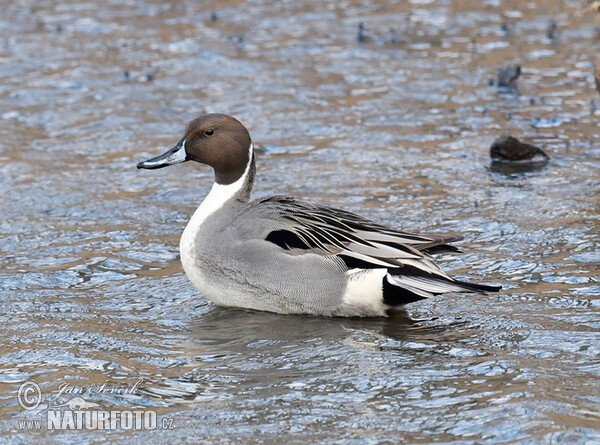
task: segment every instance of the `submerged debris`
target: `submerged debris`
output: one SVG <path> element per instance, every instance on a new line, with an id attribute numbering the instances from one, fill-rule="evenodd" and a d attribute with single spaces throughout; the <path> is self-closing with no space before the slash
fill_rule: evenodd
<path id="1" fill-rule="evenodd" d="M 372 38 L 366 33 L 364 23 L 360 22 L 358 25 L 357 41 L 360 43 L 363 43 L 368 41 Z"/>
<path id="2" fill-rule="evenodd" d="M 357 41 L 360 43 L 372 42 L 378 45 L 399 45 L 405 43 L 405 40 L 399 32 L 394 28 L 390 27 L 387 34 L 379 33 L 376 32 L 372 33 L 367 32 L 363 21 L 358 24 Z"/>
<path id="3" fill-rule="evenodd" d="M 498 70 L 495 85 L 498 87 L 504 88 L 517 89 L 517 80 L 521 73 L 521 69 L 520 65 L 509 65 L 508 67 L 502 68 Z M 493 81 L 489 84 L 494 85 Z"/>
<path id="4" fill-rule="evenodd" d="M 548 26 L 548 28 L 546 33 L 546 37 L 551 41 L 549 42 L 555 42 L 558 37 L 558 26 L 555 20 L 553 19 L 552 18 Z"/>
<path id="5" fill-rule="evenodd" d="M 491 168 L 494 170 L 509 173 L 533 170 L 545 166 L 548 162 L 550 158 L 542 149 L 531 144 L 525 143 L 510 135 L 504 135 L 497 138 L 493 143 L 490 149 L 490 156 L 492 160 Z"/>
<path id="6" fill-rule="evenodd" d="M 228 36 L 228 40 L 234 44 L 237 45 L 242 45 L 246 42 L 245 41 L 244 35 L 240 34 L 236 34 Z"/>
<path id="7" fill-rule="evenodd" d="M 596 88 L 599 93 L 600 93 L 600 60 L 598 60 L 595 67 L 595 78 Z"/>
<path id="8" fill-rule="evenodd" d="M 136 80 L 139 82 L 150 82 L 154 80 L 154 76 L 159 71 L 156 69 L 153 70 L 145 73 L 138 76 Z M 128 83 L 133 79 L 133 75 L 131 71 L 127 70 L 123 71 L 124 80 L 127 84 Z"/>
<path id="9" fill-rule="evenodd" d="M 500 26 L 500 30 L 503 32 L 505 36 L 509 36 L 513 34 L 516 27 L 515 23 L 504 21 L 506 22 L 502 22 Z"/>

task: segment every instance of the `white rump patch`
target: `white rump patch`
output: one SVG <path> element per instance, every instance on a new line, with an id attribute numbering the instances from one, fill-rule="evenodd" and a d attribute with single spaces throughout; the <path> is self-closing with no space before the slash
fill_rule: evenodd
<path id="1" fill-rule="evenodd" d="M 356 316 L 385 316 L 388 306 L 383 303 L 383 279 L 387 273 L 387 268 L 367 269 L 357 269 L 348 270 L 348 283 L 343 298 L 343 303 L 339 309 L 339 315 Z"/>

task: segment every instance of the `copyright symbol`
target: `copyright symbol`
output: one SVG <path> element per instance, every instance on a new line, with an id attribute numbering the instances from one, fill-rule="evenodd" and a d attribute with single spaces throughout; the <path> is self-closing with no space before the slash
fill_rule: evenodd
<path id="1" fill-rule="evenodd" d="M 22 384 L 19 389 L 17 395 L 20 406 L 26 410 L 31 410 L 36 409 L 39 405 L 41 401 L 41 391 L 38 385 L 35 382 L 29 381 Z"/>

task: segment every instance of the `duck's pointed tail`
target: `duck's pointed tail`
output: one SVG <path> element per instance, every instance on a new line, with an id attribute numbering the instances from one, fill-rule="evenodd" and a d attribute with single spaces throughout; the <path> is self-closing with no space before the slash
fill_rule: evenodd
<path id="1" fill-rule="evenodd" d="M 498 292 L 502 286 L 497 286 L 472 283 L 456 280 L 446 276 L 427 272 L 413 267 L 404 267 L 399 269 L 389 270 L 383 280 L 383 299 L 385 304 L 391 306 L 397 306 L 432 297 L 436 295 L 453 292 L 463 293 L 464 292 L 472 293 L 481 292 Z"/>

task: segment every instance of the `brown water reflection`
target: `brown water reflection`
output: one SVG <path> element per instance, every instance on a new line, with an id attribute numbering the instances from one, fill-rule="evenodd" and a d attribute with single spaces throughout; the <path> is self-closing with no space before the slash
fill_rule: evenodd
<path id="1" fill-rule="evenodd" d="M 0 438 L 4 442 L 58 441 L 224 441 L 357 442 L 590 443 L 599 441 L 600 297 L 598 104 L 594 83 L 599 19 L 582 11 L 579 2 L 456 1 L 362 2 L 159 2 L 143 1 L 88 3 L 51 1 L 4 3 L 0 20 L 0 319 Z M 172 144 L 189 118 L 206 111 L 232 113 L 246 124 L 260 146 L 257 194 L 289 193 L 336 205 L 411 231 L 464 231 L 464 255 L 444 258 L 445 268 L 460 276 L 503 283 L 507 289 L 497 296 L 450 296 L 408 306 L 406 313 L 386 320 L 334 320 L 310 317 L 292 317 L 216 308 L 196 293 L 181 271 L 177 245 L 185 223 L 212 183 L 210 171 L 188 164 L 153 173 L 135 171 L 135 163 Z M 142 378 L 141 390 L 131 395 L 98 394 L 87 398 L 105 408 L 155 409 L 161 418 L 174 418 L 174 430 L 130 432 L 116 431 L 50 432 L 19 430 L 19 419 L 44 419 L 44 408 L 26 412 L 17 403 L 16 391 L 24 381 L 36 381 L 47 399 L 65 383 L 80 387 L 132 385 Z M 488 149 L 494 138 L 507 132 L 542 147 L 553 159 L 540 171 L 507 175 L 489 170 Z M 516 62 L 522 66 L 518 93 L 488 86 L 499 68 Z M 362 21 L 366 39 L 356 39 Z"/>

